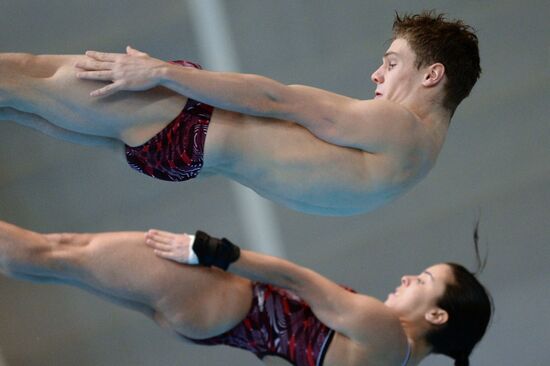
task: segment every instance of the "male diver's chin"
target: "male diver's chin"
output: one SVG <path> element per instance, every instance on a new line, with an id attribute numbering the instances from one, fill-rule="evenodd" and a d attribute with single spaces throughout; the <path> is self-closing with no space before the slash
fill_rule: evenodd
<path id="1" fill-rule="evenodd" d="M 391 307 L 393 306 L 395 300 L 396 294 L 392 292 L 388 294 L 387 298 L 384 303 L 386 306 Z"/>

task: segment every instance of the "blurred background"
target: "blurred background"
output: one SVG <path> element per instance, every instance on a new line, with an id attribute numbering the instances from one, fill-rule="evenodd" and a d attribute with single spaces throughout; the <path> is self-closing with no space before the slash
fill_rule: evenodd
<path id="1" fill-rule="evenodd" d="M 210 68 L 261 74 L 282 82 L 306 84 L 365 100 L 373 97 L 374 87 L 369 76 L 378 66 L 389 43 L 394 12 L 415 12 L 434 8 L 475 27 L 479 35 L 483 74 L 471 95 L 456 111 L 445 146 L 434 169 L 421 183 L 396 201 L 369 214 L 341 218 L 319 217 L 298 213 L 268 202 L 220 177 L 168 184 L 139 174 L 108 152 L 61 142 L 8 122 L 0 122 L 0 219 L 41 232 L 143 230 L 153 227 L 175 231 L 203 229 L 217 235 L 226 236 L 248 248 L 283 256 L 361 291 L 382 299 L 398 285 L 401 276 L 443 261 L 457 261 L 473 269 L 475 265 L 472 236 L 475 219 L 481 217 L 480 233 L 483 252 L 489 250 L 488 265 L 481 278 L 493 294 L 497 310 L 490 330 L 472 356 L 472 365 L 548 365 L 550 317 L 550 126 L 550 30 L 548 24 L 550 5 L 547 1 L 418 1 L 238 0 L 74 1 L 0 0 L 0 51 L 46 54 L 80 54 L 89 49 L 122 52 L 127 43 L 161 59 L 190 59 Z M 0 277 L 0 366 L 127 365 L 261 365 L 254 356 L 238 350 L 185 345 L 138 314 L 112 305 L 76 289 L 53 285 L 39 285 Z M 452 365 L 452 360 L 434 356 L 422 365 Z"/>

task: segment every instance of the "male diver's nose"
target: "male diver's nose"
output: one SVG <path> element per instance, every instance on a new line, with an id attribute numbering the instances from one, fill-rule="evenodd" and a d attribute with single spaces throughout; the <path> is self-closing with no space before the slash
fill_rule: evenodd
<path id="1" fill-rule="evenodd" d="M 381 67 L 380 67 L 372 73 L 371 78 L 372 81 L 376 84 L 380 84 L 384 82 L 383 76 L 381 71 Z"/>

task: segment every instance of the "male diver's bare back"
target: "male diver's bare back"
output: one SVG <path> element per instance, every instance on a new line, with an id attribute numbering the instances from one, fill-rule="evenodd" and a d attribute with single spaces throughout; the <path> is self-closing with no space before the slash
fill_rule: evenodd
<path id="1" fill-rule="evenodd" d="M 339 146 L 323 141 L 298 124 L 291 122 L 245 115 L 215 109 L 206 139 L 204 172 L 221 174 L 249 187 L 266 198 L 303 212 L 325 215 L 350 215 L 370 211 L 400 195 L 425 175 L 433 165 L 438 150 L 428 142 L 412 154 L 374 154 L 356 149 Z"/>

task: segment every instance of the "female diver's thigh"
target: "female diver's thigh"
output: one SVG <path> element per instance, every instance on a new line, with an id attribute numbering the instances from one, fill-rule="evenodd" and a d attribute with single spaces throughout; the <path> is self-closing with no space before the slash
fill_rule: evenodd
<path id="1" fill-rule="evenodd" d="M 77 247 L 75 260 L 78 265 L 78 270 L 74 272 L 72 279 L 84 284 L 110 297 L 144 305 L 154 310 L 154 318 L 162 319 L 166 326 L 180 334 L 192 338 L 204 338 L 220 334 L 232 328 L 246 316 L 251 304 L 252 290 L 249 281 L 219 270 L 180 264 L 157 257 L 144 242 L 144 233 L 134 232 L 120 232 L 116 233 L 91 234 L 84 237 L 83 247 Z M 69 237 L 72 244 L 79 242 L 78 236 L 73 238 Z"/>
<path id="2" fill-rule="evenodd" d="M 183 265 L 157 257 L 150 248 L 145 245 L 145 232 L 120 232 L 89 234 L 64 233 L 42 234 L 26 230 L 0 221 L 0 270 L 12 277 L 29 279 L 40 282 L 54 282 L 76 286 L 123 306 L 142 311 L 178 333 L 191 338 L 202 338 L 220 334 L 234 326 L 246 316 L 251 303 L 252 290 L 249 281 L 219 270 Z"/>

